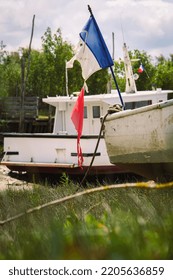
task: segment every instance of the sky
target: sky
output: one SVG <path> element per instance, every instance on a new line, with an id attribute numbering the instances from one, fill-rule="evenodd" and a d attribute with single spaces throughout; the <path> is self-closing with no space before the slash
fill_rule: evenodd
<path id="1" fill-rule="evenodd" d="M 3 41 L 6 51 L 16 51 L 21 47 L 28 47 L 30 39 L 33 15 L 35 16 L 34 34 L 32 44 L 33 49 L 41 50 L 41 38 L 49 26 L 54 34 L 59 27 L 61 29 L 63 39 L 75 46 L 77 45 L 79 38 L 79 34 L 89 18 L 89 14 L 87 6 L 89 3 L 110 52 L 112 55 L 112 33 L 114 33 L 115 51 L 115 60 L 122 56 L 122 50 L 123 42 L 125 42 L 130 50 L 137 49 L 141 51 L 145 51 L 153 57 L 158 56 L 162 54 L 166 57 L 173 53 L 173 0 L 83 0 L 0 0 L 0 8 L 1 12 L 0 21 L 0 42 Z"/>

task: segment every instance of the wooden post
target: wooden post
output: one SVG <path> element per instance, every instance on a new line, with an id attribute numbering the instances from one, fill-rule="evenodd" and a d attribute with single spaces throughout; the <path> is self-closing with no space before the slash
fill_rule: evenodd
<path id="1" fill-rule="evenodd" d="M 25 60 L 23 55 L 22 54 L 21 63 L 21 91 L 20 108 L 20 113 L 19 128 L 19 132 L 24 132 L 24 106 L 25 90 Z"/>
<path id="2" fill-rule="evenodd" d="M 25 78 L 25 59 L 22 53 L 21 64 L 21 104 L 20 109 L 21 107 L 20 113 L 19 128 L 19 132 L 23 133 L 25 128 L 24 125 L 25 120 L 24 115 L 24 109 L 25 91 L 26 85 L 28 78 L 28 76 L 30 68 L 30 59 L 31 47 L 32 41 L 34 30 L 34 26 L 35 14 L 33 17 L 32 23 L 32 27 L 30 40 L 28 52 L 28 64 L 26 76 Z"/>

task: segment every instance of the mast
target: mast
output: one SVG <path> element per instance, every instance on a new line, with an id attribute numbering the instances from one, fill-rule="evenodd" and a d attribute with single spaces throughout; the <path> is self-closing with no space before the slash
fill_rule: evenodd
<path id="1" fill-rule="evenodd" d="M 136 84 L 134 78 L 131 62 L 127 48 L 126 44 L 125 42 L 123 46 L 124 58 L 125 75 L 126 77 L 126 90 L 125 88 L 126 93 L 136 93 L 137 91 Z"/>
<path id="2" fill-rule="evenodd" d="M 114 36 L 114 32 L 112 32 L 112 58 L 114 62 L 114 55 L 115 43 Z"/>
<path id="3" fill-rule="evenodd" d="M 65 59 L 65 80 L 66 92 L 66 96 L 69 96 L 68 85 L 68 70 L 66 64 L 67 66 L 67 62 Z"/>

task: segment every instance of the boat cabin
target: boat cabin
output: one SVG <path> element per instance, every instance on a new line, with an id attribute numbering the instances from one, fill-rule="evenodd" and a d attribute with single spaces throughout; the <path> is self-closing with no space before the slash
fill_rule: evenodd
<path id="1" fill-rule="evenodd" d="M 98 135 L 100 128 L 100 118 L 106 114 L 109 107 L 115 104 L 120 104 L 118 94 L 116 90 L 112 90 L 112 93 L 87 96 L 87 94 L 84 98 L 84 116 L 83 131 L 83 135 Z M 73 124 L 71 120 L 71 113 L 77 99 L 77 94 L 69 96 L 64 96 L 48 97 L 43 99 L 43 102 L 55 107 L 55 118 L 53 130 L 52 134 L 61 135 L 76 135 L 77 133 Z M 160 89 L 150 91 L 139 91 L 135 93 L 122 93 L 122 97 L 125 104 L 126 110 L 133 109 L 160 102 L 167 100 L 169 91 L 163 91 Z"/>

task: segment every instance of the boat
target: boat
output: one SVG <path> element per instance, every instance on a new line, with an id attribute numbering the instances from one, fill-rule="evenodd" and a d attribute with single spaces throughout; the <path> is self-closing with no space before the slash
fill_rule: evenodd
<path id="1" fill-rule="evenodd" d="M 130 167 L 120 167 L 121 159 L 116 157 L 116 147 L 112 148 L 115 142 L 113 137 L 118 137 L 121 147 L 128 147 L 130 151 L 130 144 L 128 138 L 130 139 L 132 131 L 132 127 L 136 128 L 135 123 L 127 131 L 127 124 L 125 125 L 123 119 L 119 118 L 122 122 L 122 135 L 112 119 L 131 114 L 135 114 L 128 110 L 106 117 L 104 138 L 102 133 L 97 151 L 94 155 L 95 147 L 97 143 L 101 125 L 100 118 L 105 115 L 110 108 L 114 104 L 119 102 L 119 98 L 116 90 L 112 90 L 111 93 L 98 94 L 94 95 L 86 95 L 84 98 L 84 114 L 83 133 L 81 137 L 81 144 L 84 160 L 82 168 L 78 165 L 78 159 L 76 150 L 77 142 L 77 133 L 71 119 L 71 112 L 78 97 L 78 93 L 74 93 L 69 96 L 59 96 L 43 98 L 43 101 L 49 105 L 55 107 L 55 115 L 53 129 L 52 133 L 4 133 L 4 154 L 0 164 L 7 166 L 9 170 L 19 172 L 55 174 L 82 175 L 86 172 L 90 165 L 92 157 L 95 156 L 94 161 L 90 169 L 90 175 L 111 174 L 132 172 Z M 149 91 L 137 91 L 126 44 L 123 45 L 126 76 L 126 91 L 121 94 L 125 104 L 126 108 L 139 108 L 151 104 L 159 103 L 159 106 L 166 103 L 169 97 L 170 91 L 158 89 Z M 126 155 L 128 149 L 122 148 L 122 156 Z M 142 108 L 133 110 L 134 113 L 146 109 Z M 126 131 L 126 140 L 123 135 L 123 131 Z M 146 134 L 143 127 L 142 137 Z M 135 136 L 132 142 L 136 143 Z M 116 129 L 112 128 L 112 123 Z M 111 137 L 111 144 L 109 143 Z"/>
<path id="2" fill-rule="evenodd" d="M 131 110 L 127 110 L 119 111 L 108 114 L 104 122 L 104 137 L 109 158 L 111 163 L 117 165 L 121 168 L 139 175 L 143 177 L 157 181 L 169 181 L 173 179 L 173 104 L 173 99 L 162 101 L 153 104 Z"/>

